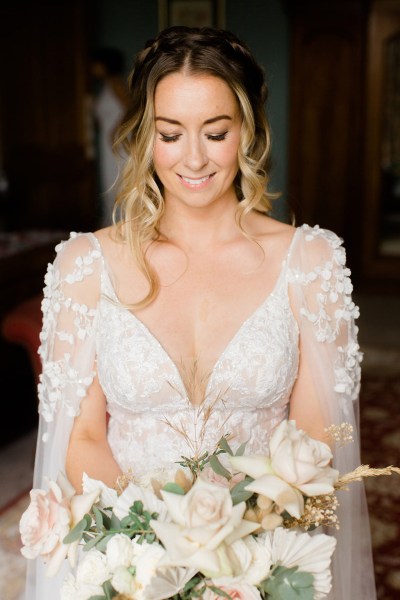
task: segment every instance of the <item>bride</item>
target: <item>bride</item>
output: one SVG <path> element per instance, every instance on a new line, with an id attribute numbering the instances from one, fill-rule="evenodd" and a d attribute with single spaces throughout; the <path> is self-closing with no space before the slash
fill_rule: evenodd
<path id="1" fill-rule="evenodd" d="M 228 31 L 175 27 L 160 33 L 137 57 L 129 82 L 131 106 L 117 141 L 127 158 L 121 174 L 113 226 L 91 233 L 74 234 L 56 248 L 58 255 L 46 274 L 40 354 L 44 365 L 39 390 L 41 414 L 34 487 L 44 487 L 44 477 L 55 478 L 59 470 L 65 471 L 76 490 L 81 490 L 83 471 L 113 487 L 120 474 L 131 471 L 136 481 L 146 484 L 150 477 L 167 480 L 180 457 L 212 449 L 223 433 L 231 433 L 233 448 L 246 440 L 249 453 L 265 453 L 271 433 L 280 422 L 288 417 L 313 437 L 328 442 L 326 427 L 351 422 L 357 434 L 357 405 L 361 357 L 356 337 L 357 308 L 351 300 L 351 284 L 341 241 L 333 232 L 306 225 L 294 227 L 270 218 L 271 198 L 267 191 L 270 133 L 264 110 L 267 91 L 263 73 L 246 46 Z M 332 596 L 336 600 L 375 599 L 366 507 L 362 484 L 340 497 L 338 544 L 334 557 Z M 57 580 L 44 580 L 39 563 L 28 584 L 27 599 L 57 598 Z M 335 467 L 343 474 L 360 464 L 356 437 L 355 443 L 333 449 Z"/>

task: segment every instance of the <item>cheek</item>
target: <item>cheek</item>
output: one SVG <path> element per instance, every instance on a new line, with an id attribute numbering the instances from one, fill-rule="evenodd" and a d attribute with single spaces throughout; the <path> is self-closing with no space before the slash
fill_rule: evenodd
<path id="1" fill-rule="evenodd" d="M 213 153 L 213 160 L 222 167 L 228 168 L 232 167 L 237 168 L 238 166 L 238 150 L 239 144 L 237 139 L 232 138 L 231 140 L 227 140 L 226 143 L 215 149 Z"/>
<path id="2" fill-rule="evenodd" d="M 154 148 L 153 156 L 153 160 L 156 171 L 161 168 L 165 168 L 169 167 L 175 163 L 177 159 L 178 152 L 176 147 L 173 143 L 169 144 L 164 143 L 156 142 Z"/>

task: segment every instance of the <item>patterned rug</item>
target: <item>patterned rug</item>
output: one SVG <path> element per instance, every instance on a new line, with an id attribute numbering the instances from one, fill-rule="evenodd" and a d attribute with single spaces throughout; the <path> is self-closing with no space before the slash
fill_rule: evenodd
<path id="1" fill-rule="evenodd" d="M 367 497 L 369 505 L 378 600 L 398 600 L 400 596 L 400 524 L 398 508 L 400 504 L 400 478 L 394 476 L 366 480 Z M 400 379 L 377 379 L 364 379 L 361 396 L 362 450 L 362 462 L 375 467 L 393 465 L 400 466 Z M 18 525 L 20 516 L 29 503 L 28 493 L 24 493 L 0 511 L 0 600 L 20 600 L 20 595 L 23 589 L 25 562 L 19 551 L 20 546 L 18 530 Z"/>
<path id="2" fill-rule="evenodd" d="M 0 514 L 0 598 L 3 600 L 20 600 L 24 588 L 24 584 L 26 567 L 26 562 L 20 553 L 20 542 L 18 526 L 20 517 L 22 513 L 27 507 L 29 503 L 29 499 L 28 492 L 24 492 L 12 502 L 1 509 Z"/>
<path id="3" fill-rule="evenodd" d="M 369 508 L 373 547 L 377 594 L 379 600 L 398 600 L 400 596 L 400 521 L 399 516 L 400 494 L 400 478 L 396 475 L 388 477 L 371 478 L 366 480 L 367 499 Z M 367 379 L 363 382 L 361 396 L 361 423 L 362 461 L 373 467 L 393 465 L 400 466 L 400 379 L 382 379 L 384 380 Z"/>

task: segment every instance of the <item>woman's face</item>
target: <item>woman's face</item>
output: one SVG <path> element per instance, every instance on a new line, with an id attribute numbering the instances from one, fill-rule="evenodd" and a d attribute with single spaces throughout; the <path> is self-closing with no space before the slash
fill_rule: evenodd
<path id="1" fill-rule="evenodd" d="M 166 206 L 179 204 L 200 208 L 216 203 L 237 201 L 233 184 L 238 168 L 238 154 L 241 126 L 241 118 L 237 99 L 227 84 L 220 78 L 210 75 L 189 75 L 179 72 L 167 76 L 158 83 L 155 94 L 155 140 L 153 160 L 156 172 L 164 187 L 164 195 Z"/>

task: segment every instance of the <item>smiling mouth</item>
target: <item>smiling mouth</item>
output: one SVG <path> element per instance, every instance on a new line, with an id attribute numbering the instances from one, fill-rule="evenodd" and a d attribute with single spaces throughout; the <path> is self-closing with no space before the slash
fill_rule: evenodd
<path id="1" fill-rule="evenodd" d="M 195 179 L 183 176 L 178 174 L 179 177 L 182 181 L 191 186 L 199 186 L 210 180 L 215 174 L 216 173 L 212 173 L 212 174 L 199 178 Z"/>

